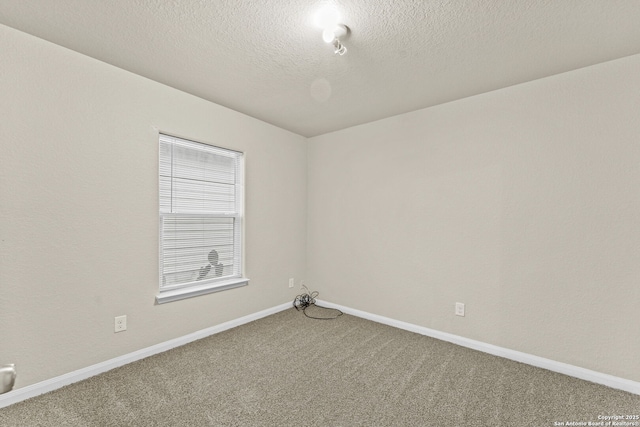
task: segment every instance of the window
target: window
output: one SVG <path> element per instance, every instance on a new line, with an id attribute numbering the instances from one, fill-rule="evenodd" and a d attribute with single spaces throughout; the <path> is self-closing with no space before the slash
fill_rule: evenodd
<path id="1" fill-rule="evenodd" d="M 156 302 L 162 303 L 246 285 L 249 280 L 242 277 L 243 163 L 243 153 L 160 134 L 159 141 L 159 192 L 160 236 L 160 291 Z"/>

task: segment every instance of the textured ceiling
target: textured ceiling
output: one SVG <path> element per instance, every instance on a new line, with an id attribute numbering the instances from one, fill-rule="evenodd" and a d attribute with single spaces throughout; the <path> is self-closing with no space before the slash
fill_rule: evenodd
<path id="1" fill-rule="evenodd" d="M 327 1 L 293 0 L 0 0 L 0 23 L 31 34 L 305 136 L 312 136 L 625 56 L 640 53 L 640 0 L 333 0 L 350 32 L 344 43 L 349 48 L 345 56 L 334 55 L 331 46 L 323 42 L 320 29 L 313 25 L 313 14 Z"/>

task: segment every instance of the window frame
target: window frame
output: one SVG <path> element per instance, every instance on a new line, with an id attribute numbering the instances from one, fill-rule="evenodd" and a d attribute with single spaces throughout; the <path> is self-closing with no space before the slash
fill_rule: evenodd
<path id="1" fill-rule="evenodd" d="M 159 244 L 159 269 L 158 292 L 155 303 L 160 304 L 236 288 L 248 285 L 249 279 L 244 276 L 245 261 L 244 246 L 245 227 L 244 212 L 245 201 L 244 194 L 244 171 L 245 154 L 240 151 L 177 136 L 167 133 L 158 131 L 156 141 L 158 152 L 158 161 L 159 169 L 157 174 L 158 184 Z M 187 211 L 177 212 L 163 212 L 161 204 L 161 190 L 162 171 L 160 167 L 162 156 L 161 148 L 162 144 L 169 143 L 197 149 L 197 146 L 205 146 L 201 151 L 206 152 L 206 147 L 210 147 L 215 150 L 233 154 L 237 160 L 237 165 L 235 169 L 234 198 L 235 205 L 234 212 L 200 212 L 196 213 Z M 234 255 L 234 264 L 239 261 L 240 265 L 234 274 L 220 278 L 209 278 L 201 282 L 197 280 L 171 285 L 163 285 L 164 272 L 163 251 L 163 227 L 165 219 L 171 217 L 218 218 L 234 218 L 234 231 L 233 235 Z"/>

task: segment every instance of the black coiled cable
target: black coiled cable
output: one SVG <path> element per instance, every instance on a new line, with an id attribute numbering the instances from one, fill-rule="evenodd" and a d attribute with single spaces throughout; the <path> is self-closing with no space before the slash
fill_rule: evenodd
<path id="1" fill-rule="evenodd" d="M 336 318 L 344 314 L 340 310 L 334 309 L 318 306 L 314 303 L 316 302 L 315 298 L 320 294 L 317 291 L 311 292 L 303 284 L 302 288 L 308 292 L 296 296 L 293 302 L 293 306 L 299 311 L 302 310 L 306 317 L 313 319 L 322 320 L 331 320 Z M 336 312 L 338 313 L 333 317 L 318 317 L 310 316 L 306 311 L 310 306 L 315 306 L 315 307 Z"/>

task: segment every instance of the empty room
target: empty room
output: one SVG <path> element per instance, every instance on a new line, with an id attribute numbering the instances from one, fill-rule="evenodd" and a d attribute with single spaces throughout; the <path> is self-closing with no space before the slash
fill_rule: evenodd
<path id="1" fill-rule="evenodd" d="M 640 426 L 640 0 L 404 0 L 379 2 L 360 0 L 0 0 L 0 426 Z"/>

